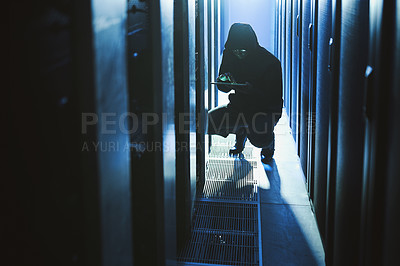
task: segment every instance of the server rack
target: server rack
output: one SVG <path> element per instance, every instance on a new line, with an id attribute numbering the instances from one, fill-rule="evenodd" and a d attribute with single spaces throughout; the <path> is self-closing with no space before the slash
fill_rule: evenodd
<path id="1" fill-rule="evenodd" d="M 176 259 L 176 185 L 176 158 L 175 143 L 176 139 L 175 120 L 175 110 L 174 43 L 173 1 L 154 1 L 150 2 L 132 1 L 128 21 L 133 30 L 128 33 L 128 55 L 130 59 L 128 74 L 130 81 L 130 91 L 129 95 L 131 112 L 144 119 L 138 120 L 138 128 L 147 130 L 138 130 L 131 135 L 132 146 L 131 153 L 132 185 L 131 189 L 132 194 L 133 236 L 133 250 L 134 264 L 144 265 L 148 264 L 161 265 Z"/>
<path id="2" fill-rule="evenodd" d="M 277 25 L 277 53 L 284 64 L 291 60 L 291 73 L 285 68 L 284 76 L 285 83 L 289 80 L 287 75 L 291 75 L 291 92 L 292 98 L 289 106 L 292 131 L 296 131 L 296 119 L 293 114 L 297 97 L 301 103 L 298 135 L 294 134 L 294 138 L 300 145 L 299 153 L 302 166 L 307 179 L 309 195 L 313 205 L 325 250 L 327 265 L 357 264 L 366 265 L 380 265 L 395 263 L 395 241 L 399 236 L 399 230 L 395 225 L 399 220 L 400 212 L 393 207 L 399 200 L 397 191 L 399 184 L 397 179 L 393 179 L 398 173 L 399 165 L 394 163 L 399 157 L 399 140 L 393 136 L 399 131 L 398 92 L 399 82 L 397 73 L 399 65 L 399 1 L 343 1 L 339 0 L 307 1 L 279 1 Z M 285 10 L 292 2 L 292 40 L 289 42 L 286 32 L 290 14 Z M 296 12 L 299 12 L 301 44 L 296 44 L 295 26 L 294 21 L 298 19 Z M 283 46 L 292 44 L 291 59 Z M 296 84 L 296 73 L 301 73 L 300 83 Z M 290 95 L 285 86 L 285 96 Z M 297 4 L 301 6 L 300 10 L 296 10 Z M 301 45 L 300 51 L 297 55 L 297 48 Z M 315 113 L 315 120 L 309 115 Z"/>
<path id="3" fill-rule="evenodd" d="M 332 0 L 332 36 L 329 43 L 330 49 L 329 67 L 332 81 L 331 88 L 329 95 L 330 99 L 329 112 L 328 148 L 327 183 L 326 219 L 325 228 L 326 233 L 325 236 L 325 241 L 326 261 L 328 265 L 332 265 L 333 263 L 334 235 L 335 231 L 334 227 L 335 213 L 336 183 L 337 148 L 338 128 L 338 113 L 339 81 L 340 70 L 341 28 L 341 0 Z"/>
<path id="4" fill-rule="evenodd" d="M 393 242 L 395 236 L 399 237 L 399 232 L 392 222 L 399 218 L 399 211 L 392 208 L 394 202 L 398 202 L 398 197 L 393 194 L 393 179 L 395 166 L 390 166 L 394 160 L 398 161 L 399 156 L 391 146 L 395 143 L 399 147 L 397 140 L 393 139 L 393 135 L 398 127 L 398 109 L 394 106 L 398 105 L 398 85 L 395 80 L 398 72 L 399 60 L 398 44 L 400 7 L 393 2 L 383 1 L 370 1 L 369 20 L 369 41 L 370 45 L 368 63 L 365 74 L 364 114 L 366 126 L 365 131 L 362 211 L 361 225 L 361 250 L 360 263 L 364 265 L 386 265 L 395 264 Z"/>
<path id="5" fill-rule="evenodd" d="M 308 161 L 307 163 L 308 155 L 308 126 L 309 104 L 310 75 L 311 65 L 311 52 L 310 47 L 312 25 L 311 24 L 311 4 L 312 4 L 311 0 L 303 0 L 302 3 L 302 55 L 301 60 L 302 64 L 301 73 L 301 87 L 300 128 L 300 133 L 299 137 L 300 141 L 300 158 L 302 169 L 307 177 L 308 165 Z"/>
<path id="6" fill-rule="evenodd" d="M 292 75 L 292 52 L 291 54 L 292 46 L 292 0 L 288 0 L 286 3 L 286 17 L 285 21 L 286 29 L 286 34 L 285 55 L 286 53 L 285 60 L 285 73 L 286 73 L 284 77 L 285 81 L 285 91 L 286 97 L 285 101 L 286 111 L 288 115 L 292 114 L 292 99 L 293 95 L 292 91 L 292 79 L 291 81 Z M 289 119 L 289 125 L 291 126 L 292 121 L 293 120 Z"/>
<path id="7" fill-rule="evenodd" d="M 352 247 L 358 247 L 360 234 L 359 232 L 360 220 L 362 178 L 364 131 L 365 124 L 363 118 L 362 108 L 363 100 L 361 95 L 363 95 L 364 73 L 367 62 L 368 50 L 368 28 L 364 26 L 368 24 L 368 2 L 352 1 L 345 1 L 342 3 L 341 34 L 341 51 L 339 85 L 338 139 L 336 188 L 335 219 L 335 227 L 334 264 L 339 265 L 344 263 L 357 264 L 358 260 L 358 256 L 352 251 Z"/>
<path id="8" fill-rule="evenodd" d="M 330 54 L 330 48 L 329 44 L 332 32 L 332 0 L 319 1 L 318 8 L 318 37 L 317 35 L 318 43 L 316 54 L 318 59 L 316 73 L 316 98 L 315 121 L 315 161 L 314 172 L 315 178 L 314 183 L 314 200 L 313 200 L 315 212 L 319 227 L 320 232 L 322 239 L 325 239 L 326 202 L 327 184 L 328 135 L 329 125 L 329 93 L 331 89 L 332 78 L 330 74 L 329 64 Z"/>
<path id="9" fill-rule="evenodd" d="M 299 100 L 300 84 L 299 80 L 300 74 L 300 68 L 301 62 L 300 51 L 301 27 L 300 12 L 299 7 L 300 1 L 293 1 L 292 4 L 292 41 L 291 45 L 292 49 L 291 53 L 292 55 L 292 66 L 291 72 L 292 76 L 291 81 L 291 92 L 292 96 L 291 105 L 291 110 L 290 114 L 292 133 L 294 138 L 296 145 L 298 151 L 299 137 L 299 108 L 300 104 Z"/>

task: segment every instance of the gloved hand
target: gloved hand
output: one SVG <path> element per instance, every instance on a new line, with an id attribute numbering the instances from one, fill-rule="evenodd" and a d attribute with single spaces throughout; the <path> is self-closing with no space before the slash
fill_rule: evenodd
<path id="1" fill-rule="evenodd" d="M 228 85 L 230 83 L 236 83 L 235 80 L 232 75 L 228 72 L 229 73 L 224 73 L 219 75 L 217 78 L 217 82 L 227 83 L 228 84 L 226 85 L 218 85 L 218 89 L 219 89 L 224 92 L 228 92 L 232 90 L 232 87 Z"/>
<path id="2" fill-rule="evenodd" d="M 228 72 L 229 73 L 225 73 L 221 74 L 217 77 L 217 81 L 219 82 L 236 83 L 236 82 L 233 76 Z"/>

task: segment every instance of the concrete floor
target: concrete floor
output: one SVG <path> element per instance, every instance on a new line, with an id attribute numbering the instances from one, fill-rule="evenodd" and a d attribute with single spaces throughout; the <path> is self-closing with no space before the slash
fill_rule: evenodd
<path id="1" fill-rule="evenodd" d="M 311 209 L 306 190 L 304 177 L 296 151 L 295 144 L 288 123 L 287 116 L 284 114 L 275 128 L 276 140 L 276 147 L 274 159 L 270 164 L 263 165 L 260 160 L 255 172 L 259 180 L 259 189 L 261 204 L 261 226 L 263 261 L 263 265 L 305 265 L 309 266 L 314 265 L 325 265 L 324 260 L 324 252 L 314 215 Z M 260 149 L 255 149 L 255 153 L 259 154 Z M 248 141 L 247 145 L 251 145 Z"/>

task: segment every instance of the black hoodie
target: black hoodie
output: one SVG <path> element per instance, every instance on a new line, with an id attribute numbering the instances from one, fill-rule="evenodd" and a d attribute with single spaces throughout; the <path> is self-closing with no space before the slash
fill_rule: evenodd
<path id="1" fill-rule="evenodd" d="M 238 91 L 229 95 L 230 104 L 238 110 L 244 112 L 281 112 L 282 106 L 282 73 L 280 61 L 273 55 L 264 48 L 259 45 L 256 35 L 251 26 L 247 24 L 235 23 L 230 28 L 219 72 L 219 74 L 230 73 L 238 84 L 248 82 L 253 86 L 254 90 L 249 94 L 242 93 Z M 249 51 L 248 56 L 243 59 L 237 58 L 232 51 L 234 49 L 245 49 Z M 229 92 L 222 87 L 219 87 L 220 91 Z"/>

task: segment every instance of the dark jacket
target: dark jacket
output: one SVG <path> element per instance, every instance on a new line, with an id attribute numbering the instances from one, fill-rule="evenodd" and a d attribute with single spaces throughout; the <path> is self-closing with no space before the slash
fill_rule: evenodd
<path id="1" fill-rule="evenodd" d="M 248 94 L 242 93 L 238 91 L 229 95 L 230 105 L 243 112 L 281 112 L 282 106 L 282 73 L 280 61 L 273 55 L 264 48 L 260 46 L 254 31 L 249 24 L 245 24 L 236 23 L 231 26 L 223 55 L 222 61 L 219 72 L 221 74 L 229 72 L 234 78 L 237 83 L 242 83 L 249 82 L 253 87 L 252 93 Z M 250 52 L 247 57 L 243 59 L 238 59 L 232 52 L 233 49 L 246 49 Z M 221 86 L 217 87 L 222 91 L 227 92 L 231 91 Z"/>

